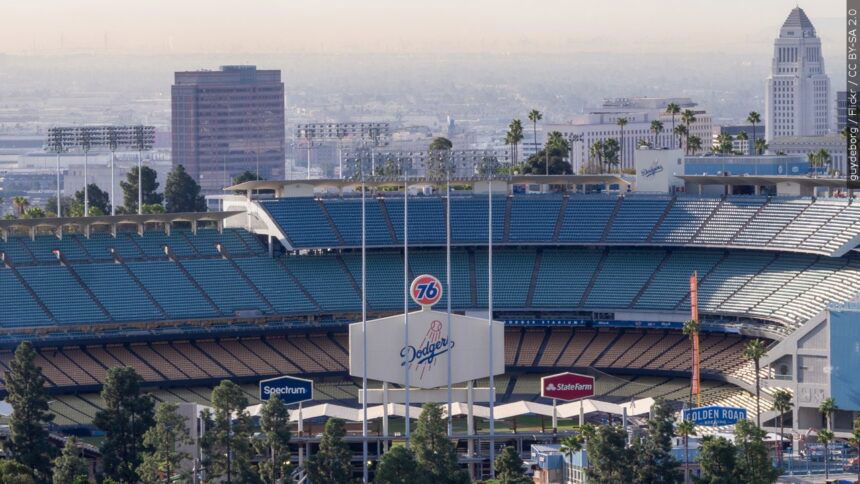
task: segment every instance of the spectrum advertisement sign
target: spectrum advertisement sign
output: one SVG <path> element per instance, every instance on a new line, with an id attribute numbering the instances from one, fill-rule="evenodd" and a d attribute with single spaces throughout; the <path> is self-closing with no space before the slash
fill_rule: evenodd
<path id="1" fill-rule="evenodd" d="M 297 403 L 313 399 L 313 381 L 305 379 L 288 376 L 284 376 L 275 378 L 259 381 L 260 396 L 260 400 L 267 401 L 273 395 L 277 395 L 284 404 L 288 404 Z"/>

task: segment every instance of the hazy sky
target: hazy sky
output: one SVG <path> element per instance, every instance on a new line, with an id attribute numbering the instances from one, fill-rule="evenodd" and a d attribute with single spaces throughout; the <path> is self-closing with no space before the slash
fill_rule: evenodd
<path id="1" fill-rule="evenodd" d="M 684 52 L 767 48 L 789 11 L 799 3 L 825 38 L 839 43 L 844 32 L 839 20 L 844 16 L 845 0 L 621 0 L 161 0 L 0 0 L 0 53 L 45 53 L 107 50 L 143 54 L 222 52 L 515 52 L 530 51 L 634 52 L 638 49 Z"/>

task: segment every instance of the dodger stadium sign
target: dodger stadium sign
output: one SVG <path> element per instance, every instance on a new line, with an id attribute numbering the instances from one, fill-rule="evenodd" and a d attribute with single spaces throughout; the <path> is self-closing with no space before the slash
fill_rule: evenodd
<path id="1" fill-rule="evenodd" d="M 447 385 L 447 358 L 453 358 L 451 384 L 489 377 L 489 329 L 487 319 L 452 314 L 450 335 L 447 326 L 447 313 L 434 311 L 426 308 L 409 314 L 409 341 L 405 342 L 404 315 L 397 315 L 367 322 L 367 378 L 405 385 L 407 368 L 409 372 L 409 385 L 420 388 L 435 388 Z M 350 376 L 363 377 L 363 343 L 362 322 L 349 325 L 349 352 Z M 493 375 L 504 374 L 504 323 L 493 321 Z"/>

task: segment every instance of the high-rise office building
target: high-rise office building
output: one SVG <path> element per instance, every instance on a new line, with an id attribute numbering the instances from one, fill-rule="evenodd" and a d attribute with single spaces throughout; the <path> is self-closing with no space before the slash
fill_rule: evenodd
<path id="1" fill-rule="evenodd" d="M 792 10 L 779 32 L 779 37 L 775 40 L 771 74 L 767 81 L 765 115 L 766 140 L 770 140 L 776 137 L 822 135 L 828 133 L 832 119 L 831 111 L 833 104 L 829 78 L 825 72 L 821 43 L 811 22 L 803 10 L 798 7 Z"/>
<path id="2" fill-rule="evenodd" d="M 834 129 L 839 133 L 847 127 L 848 111 L 848 104 L 849 96 L 847 91 L 837 91 L 835 103 L 835 112 Z"/>
<path id="3" fill-rule="evenodd" d="M 172 92 L 172 155 L 174 165 L 183 164 L 190 175 L 196 179 L 206 193 L 216 193 L 232 182 L 233 177 L 245 171 L 251 171 L 266 179 L 283 178 L 285 158 L 284 89 L 279 70 L 257 70 L 255 66 L 223 66 L 217 71 L 200 71 L 176 72 Z"/>

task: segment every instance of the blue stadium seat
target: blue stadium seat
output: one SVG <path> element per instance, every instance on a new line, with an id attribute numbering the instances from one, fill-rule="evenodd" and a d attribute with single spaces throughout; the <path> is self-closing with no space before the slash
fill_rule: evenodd
<path id="1" fill-rule="evenodd" d="M 509 236 L 509 242 L 546 242 L 552 240 L 562 200 L 560 196 L 549 196 L 512 197 L 511 218 Z"/>

